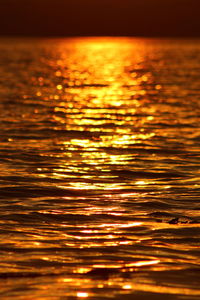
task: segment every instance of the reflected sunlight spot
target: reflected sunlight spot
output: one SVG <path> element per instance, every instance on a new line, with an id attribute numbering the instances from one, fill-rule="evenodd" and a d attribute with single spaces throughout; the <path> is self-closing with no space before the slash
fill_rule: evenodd
<path id="1" fill-rule="evenodd" d="M 91 270 L 91 268 L 85 268 L 81 267 L 83 268 L 78 268 L 78 269 L 73 271 L 73 273 L 80 274 L 85 274 Z"/>
<path id="2" fill-rule="evenodd" d="M 164 189 L 170 189 L 172 187 L 170 186 L 164 186 Z"/>
<path id="3" fill-rule="evenodd" d="M 126 264 L 124 265 L 127 267 L 140 267 L 145 266 L 152 265 L 160 263 L 160 260 L 154 260 L 150 261 L 142 261 Z"/>
<path id="4" fill-rule="evenodd" d="M 74 282 L 72 281 L 75 279 L 72 278 L 63 278 L 59 281 L 66 283 Z"/>
<path id="5" fill-rule="evenodd" d="M 139 226 L 143 224 L 142 222 L 131 222 L 133 223 L 123 224 L 119 223 L 113 224 L 106 223 L 104 224 L 100 224 L 99 227 L 106 228 L 108 230 L 110 230 L 110 228 L 127 228 L 137 226 Z"/>
<path id="6" fill-rule="evenodd" d="M 39 242 L 34 242 L 32 243 L 36 246 L 40 246 L 42 244 Z"/>
<path id="7" fill-rule="evenodd" d="M 154 117 L 153 116 L 149 116 L 148 115 L 147 120 L 150 121 L 154 120 Z"/>
<path id="8" fill-rule="evenodd" d="M 121 288 L 126 289 L 132 289 L 132 285 L 128 284 L 125 285 Z"/>
<path id="9" fill-rule="evenodd" d="M 57 89 L 60 90 L 64 89 L 63 88 L 63 86 L 61 85 L 57 85 Z"/>
<path id="10" fill-rule="evenodd" d="M 92 266 L 94 267 L 92 268 L 96 268 L 99 269 L 97 268 L 102 269 L 106 268 L 109 269 L 109 268 L 118 269 L 122 267 L 122 265 L 120 264 L 108 264 L 110 265 L 102 264 L 96 264 Z"/>
<path id="11" fill-rule="evenodd" d="M 82 298 L 87 298 L 89 295 L 89 293 L 85 292 L 77 292 L 77 297 Z"/>
<path id="12" fill-rule="evenodd" d="M 141 180 L 142 181 L 136 181 L 135 184 L 138 185 L 145 185 L 149 184 L 149 182 Z"/>
<path id="13" fill-rule="evenodd" d="M 119 245 L 132 245 L 134 243 L 131 241 L 123 241 L 119 242 Z"/>
<path id="14" fill-rule="evenodd" d="M 42 257 L 41 259 L 45 261 L 49 261 L 52 260 L 48 257 Z"/>

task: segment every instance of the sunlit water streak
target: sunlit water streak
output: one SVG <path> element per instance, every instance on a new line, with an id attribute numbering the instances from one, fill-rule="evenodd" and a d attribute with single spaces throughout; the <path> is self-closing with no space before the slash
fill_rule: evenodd
<path id="1" fill-rule="evenodd" d="M 97 298 L 116 297 L 138 298 L 167 299 L 199 299 L 200 293 L 198 276 L 200 269 L 199 253 L 200 219 L 199 206 L 200 184 L 200 156 L 199 152 L 200 138 L 200 93 L 199 82 L 200 60 L 200 41 L 131 39 L 121 38 L 80 38 L 78 39 L 52 40 L 39 39 L 31 40 L 1 39 L 0 50 L 1 69 L 0 92 L 1 126 L 0 225 L 0 260 L 1 294 L 4 299 L 58 299 Z"/>

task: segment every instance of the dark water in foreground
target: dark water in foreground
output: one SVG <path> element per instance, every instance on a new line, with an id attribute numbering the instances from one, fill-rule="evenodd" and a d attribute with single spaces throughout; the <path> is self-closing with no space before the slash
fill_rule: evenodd
<path id="1" fill-rule="evenodd" d="M 200 69 L 200 41 L 157 40 L 135 39 L 90 38 L 86 39 L 47 40 L 22 40 L 0 39 L 0 122 L 0 185 L 0 299 L 105 299 L 111 297 L 118 299 L 199 299 L 200 257 L 199 239 L 200 235 L 200 215 L 199 211 L 200 181 L 200 87 L 199 83 Z"/>

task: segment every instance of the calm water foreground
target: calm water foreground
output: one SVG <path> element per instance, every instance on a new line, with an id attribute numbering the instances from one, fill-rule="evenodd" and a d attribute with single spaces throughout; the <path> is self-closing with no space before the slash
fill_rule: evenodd
<path id="1" fill-rule="evenodd" d="M 0 299 L 7 299 L 139 299 L 200 299 L 199 281 L 200 275 L 200 214 L 199 210 L 200 184 L 200 41 L 114 38 L 82 38 L 76 39 L 0 39 L 0 46 L 0 142 L 0 199 Z"/>

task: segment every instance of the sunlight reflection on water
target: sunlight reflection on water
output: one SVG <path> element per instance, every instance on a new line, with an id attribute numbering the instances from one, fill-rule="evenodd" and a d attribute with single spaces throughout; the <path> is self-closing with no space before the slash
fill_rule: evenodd
<path id="1" fill-rule="evenodd" d="M 1 165 L 0 244 L 1 258 L 0 275 L 5 284 L 1 289 L 3 296 L 19 299 L 55 299 L 59 297 L 88 298 L 127 296 L 149 297 L 150 293 L 155 297 L 183 296 L 187 299 L 197 299 L 200 293 L 196 277 L 199 270 L 199 186 L 199 144 L 200 140 L 199 115 L 199 89 L 197 80 L 200 68 L 200 41 L 157 40 L 118 38 L 80 38 L 60 40 L 18 40 L 2 39 L 0 54 L 2 61 L 1 74 L 4 80 L 1 92 Z"/>

